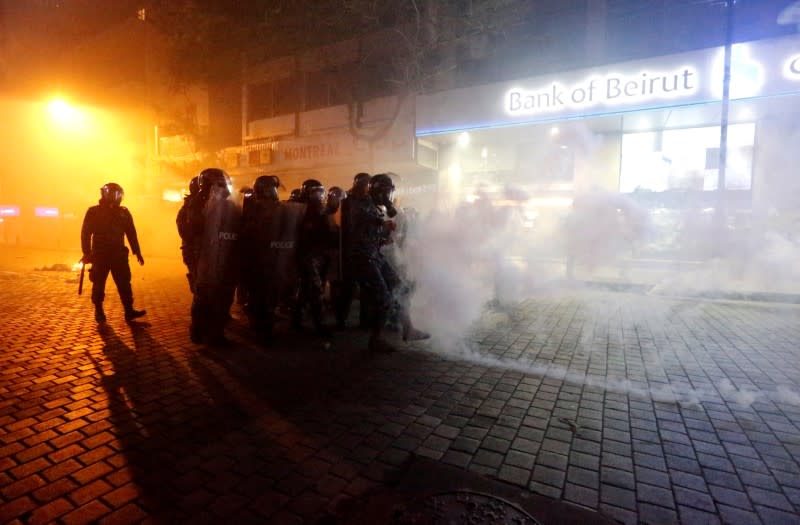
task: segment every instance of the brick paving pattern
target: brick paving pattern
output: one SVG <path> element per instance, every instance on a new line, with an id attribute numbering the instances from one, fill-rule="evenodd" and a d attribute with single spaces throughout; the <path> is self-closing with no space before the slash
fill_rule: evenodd
<path id="1" fill-rule="evenodd" d="M 367 356 L 361 351 L 366 336 L 355 329 L 336 335 L 329 349 L 310 336 L 280 337 L 274 349 L 260 349 L 241 320 L 233 320 L 234 347 L 212 351 L 188 342 L 189 293 L 178 261 L 156 261 L 133 271 L 137 305 L 148 309 L 147 323 L 126 326 L 112 283 L 107 294 L 108 327 L 98 331 L 87 295 L 77 297 L 74 275 L 54 272 L 0 271 L 0 522 L 29 523 L 247 522 L 310 523 L 334 511 L 342 500 L 364 494 L 415 453 L 595 510 L 624 523 L 671 524 L 744 523 L 800 523 L 800 307 L 790 305 L 674 299 L 598 291 L 549 291 L 479 326 L 469 337 L 469 347 L 448 353 L 430 344 L 412 345 L 393 355 Z"/>

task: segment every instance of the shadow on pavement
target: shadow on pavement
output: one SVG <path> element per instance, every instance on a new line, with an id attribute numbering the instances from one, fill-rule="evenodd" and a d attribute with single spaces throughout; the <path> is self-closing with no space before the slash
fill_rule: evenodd
<path id="1" fill-rule="evenodd" d="M 397 438 L 382 431 L 382 425 L 412 424 L 421 413 L 404 412 L 412 405 L 419 409 L 424 403 L 426 384 L 432 380 L 431 363 L 438 358 L 414 352 L 372 356 L 364 352 L 366 335 L 356 330 L 340 332 L 327 342 L 309 334 L 279 333 L 267 350 L 255 343 L 253 334 L 238 321 L 231 324 L 232 346 L 216 349 L 188 343 L 168 350 L 152 335 L 149 323 L 129 323 L 133 346 L 106 324 L 97 329 L 104 343 L 101 356 L 91 357 L 109 401 L 109 417 L 131 478 L 142 496 L 141 505 L 154 521 L 168 523 L 268 522 L 298 515 L 308 523 L 378 523 L 399 508 L 414 510 L 419 500 L 436 491 L 479 491 L 484 499 L 499 498 L 522 510 L 537 502 L 536 512 L 526 511 L 544 523 L 605 523 L 592 512 L 592 520 L 570 521 L 569 507 L 468 471 L 418 458 L 395 447 Z"/>
<path id="2" fill-rule="evenodd" d="M 185 364 L 172 356 L 150 335 L 147 323 L 129 323 L 135 346 L 130 348 L 110 325 L 100 325 L 98 331 L 104 342 L 102 351 L 110 366 L 92 359 L 109 399 L 109 421 L 113 426 L 131 478 L 140 491 L 143 509 L 160 523 L 218 521 L 204 506 L 221 496 L 231 494 L 245 476 L 236 474 L 236 463 L 249 464 L 251 469 L 267 468 L 252 448 L 238 448 L 230 441 L 232 434 L 246 429 L 250 416 L 235 400 L 222 400 L 208 395 L 211 377 L 194 378 Z M 261 448 L 270 448 L 270 440 L 263 434 L 254 437 Z M 251 495 L 255 496 L 270 485 L 269 480 L 263 480 L 263 487 L 249 487 Z M 227 510 L 218 509 L 218 515 L 226 514 Z"/>

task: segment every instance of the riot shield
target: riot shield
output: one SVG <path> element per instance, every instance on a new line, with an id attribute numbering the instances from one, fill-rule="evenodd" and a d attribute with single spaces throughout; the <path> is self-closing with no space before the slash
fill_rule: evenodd
<path id="1" fill-rule="evenodd" d="M 291 303 L 296 288 L 297 276 L 297 266 L 296 253 L 299 224 L 305 213 L 306 205 L 302 203 L 292 202 L 281 202 L 264 208 L 260 222 L 260 266 L 263 272 L 263 279 L 266 304 L 271 308 Z"/>

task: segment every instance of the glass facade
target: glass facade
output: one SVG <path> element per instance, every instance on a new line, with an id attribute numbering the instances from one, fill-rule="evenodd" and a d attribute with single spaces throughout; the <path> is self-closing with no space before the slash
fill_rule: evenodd
<path id="1" fill-rule="evenodd" d="M 488 195 L 496 206 L 510 206 L 530 237 L 526 257 L 564 261 L 578 274 L 599 259 L 635 266 L 654 261 L 674 266 L 736 254 L 771 253 L 776 244 L 800 252 L 797 235 L 800 230 L 800 185 L 793 145 L 800 134 L 800 66 L 800 38 L 734 46 L 730 103 L 725 120 L 721 100 L 721 48 L 527 80 L 455 91 L 421 100 L 417 109 L 417 135 L 437 148 L 439 174 L 439 207 L 454 207 Z M 685 92 L 656 93 L 659 83 L 674 76 L 669 85 L 685 86 Z M 723 122 L 726 126 L 725 169 L 720 171 Z M 483 100 L 505 109 L 481 112 Z M 462 108 L 447 117 L 448 104 Z M 604 251 L 615 256 L 591 258 Z M 593 103 L 582 102 L 593 95 Z"/>

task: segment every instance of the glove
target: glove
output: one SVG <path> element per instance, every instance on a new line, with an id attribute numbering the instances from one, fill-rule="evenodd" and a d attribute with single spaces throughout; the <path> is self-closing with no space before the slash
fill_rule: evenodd
<path id="1" fill-rule="evenodd" d="M 90 254 L 87 253 L 82 255 L 81 262 L 84 264 L 89 264 L 92 262 Z"/>
<path id="2" fill-rule="evenodd" d="M 141 254 L 136 254 L 137 259 L 140 265 L 144 265 L 144 260 Z"/>

